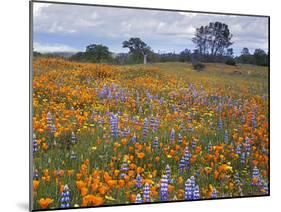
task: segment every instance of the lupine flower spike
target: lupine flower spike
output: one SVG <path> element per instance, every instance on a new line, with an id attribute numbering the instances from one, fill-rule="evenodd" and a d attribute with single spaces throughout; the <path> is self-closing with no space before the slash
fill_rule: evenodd
<path id="1" fill-rule="evenodd" d="M 33 153 L 38 151 L 38 146 L 36 136 L 37 135 L 33 134 Z"/>
<path id="2" fill-rule="evenodd" d="M 143 189 L 143 201 L 146 202 L 150 202 L 150 185 L 147 183 L 145 183 L 145 185 Z"/>
<path id="3" fill-rule="evenodd" d="M 77 141 L 76 136 L 74 132 L 72 132 L 71 135 L 71 143 L 73 144 L 77 143 Z"/>
<path id="4" fill-rule="evenodd" d="M 170 143 L 173 144 L 174 144 L 175 138 L 175 130 L 172 128 L 170 135 Z"/>
<path id="5" fill-rule="evenodd" d="M 138 174 L 136 178 L 136 187 L 140 189 L 142 186 L 142 178 L 140 174 Z"/>
<path id="6" fill-rule="evenodd" d="M 142 203 L 142 199 L 141 194 L 137 194 L 136 198 L 135 203 Z"/>
<path id="7" fill-rule="evenodd" d="M 168 179 L 166 175 L 163 175 L 160 182 L 160 200 L 163 201 L 167 201 L 168 199 Z"/>
<path id="8" fill-rule="evenodd" d="M 61 197 L 60 202 L 61 204 L 60 208 L 69 208 L 70 206 L 70 193 L 68 185 L 65 185 L 62 194 L 61 192 Z"/>

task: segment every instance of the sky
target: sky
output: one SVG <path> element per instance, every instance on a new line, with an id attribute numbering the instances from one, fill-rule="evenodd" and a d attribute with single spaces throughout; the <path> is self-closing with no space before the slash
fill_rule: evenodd
<path id="1" fill-rule="evenodd" d="M 261 17 L 246 16 L 220 15 L 185 12 L 177 12 L 153 10 L 118 8 L 110 8 L 106 7 L 58 4 L 51 4 L 38 2 L 34 2 L 33 11 L 33 44 L 34 50 L 42 53 L 49 52 L 58 52 L 63 51 L 70 52 L 85 51 L 86 46 L 94 43 L 108 46 L 110 51 L 115 53 L 128 52 L 128 49 L 122 48 L 122 42 L 132 37 L 139 37 L 152 48 L 153 52 L 180 52 L 185 49 L 195 50 L 195 45 L 192 41 L 196 28 L 207 25 L 211 22 L 219 21 L 227 24 L 233 37 L 232 38 L 234 54 L 239 55 L 243 47 L 248 47 L 251 53 L 258 47 L 268 51 L 268 22 L 267 18 Z"/>

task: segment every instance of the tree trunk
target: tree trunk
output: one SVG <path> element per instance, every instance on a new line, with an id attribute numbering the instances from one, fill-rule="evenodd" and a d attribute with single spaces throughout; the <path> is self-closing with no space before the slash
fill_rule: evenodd
<path id="1" fill-rule="evenodd" d="M 147 64 L 147 54 L 142 55 L 144 56 L 144 60 L 143 63 L 146 64 Z"/>

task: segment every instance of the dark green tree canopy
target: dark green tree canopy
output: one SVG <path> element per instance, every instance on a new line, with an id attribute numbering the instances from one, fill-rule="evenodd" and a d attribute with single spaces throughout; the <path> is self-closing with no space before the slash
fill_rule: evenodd
<path id="1" fill-rule="evenodd" d="M 139 62 L 141 61 L 141 58 L 143 58 L 143 63 L 146 64 L 147 60 L 147 56 L 152 52 L 150 46 L 149 46 L 139 38 L 137 37 L 132 37 L 134 38 L 130 38 L 128 41 L 124 41 L 123 44 L 123 48 L 129 48 L 130 52 L 129 52 L 136 61 Z"/>
<path id="2" fill-rule="evenodd" d="M 253 56 L 254 56 L 255 61 L 257 65 L 266 66 L 268 65 L 268 56 L 264 50 L 260 49 L 255 49 Z"/>
<path id="3" fill-rule="evenodd" d="M 195 35 L 192 40 L 195 43 L 198 50 L 200 54 L 210 54 L 214 56 L 218 55 L 222 55 L 224 54 L 226 49 L 234 43 L 232 41 L 231 43 L 232 34 L 231 34 L 227 24 L 219 22 L 211 22 L 206 26 L 202 26 L 196 29 Z"/>
<path id="4" fill-rule="evenodd" d="M 105 46 L 98 44 L 91 44 L 86 47 L 86 51 L 85 53 L 86 57 L 88 57 L 91 61 L 96 62 L 100 62 L 108 60 L 111 54 L 107 46 Z"/>
<path id="5" fill-rule="evenodd" d="M 250 52 L 248 48 L 246 47 L 244 47 L 241 52 L 241 55 L 250 55 Z"/>
<path id="6" fill-rule="evenodd" d="M 86 51 L 84 52 L 79 52 L 70 57 L 71 60 L 86 62 L 100 63 L 104 62 L 108 62 L 112 61 L 112 54 L 109 50 L 108 47 L 100 44 L 91 44 L 86 47 Z"/>
<path id="7" fill-rule="evenodd" d="M 129 48 L 131 54 L 132 53 L 140 53 L 144 55 L 149 53 L 151 50 L 151 48 L 144 42 L 139 38 L 135 37 L 134 38 L 130 38 L 128 41 L 124 41 L 123 44 L 123 48 Z"/>

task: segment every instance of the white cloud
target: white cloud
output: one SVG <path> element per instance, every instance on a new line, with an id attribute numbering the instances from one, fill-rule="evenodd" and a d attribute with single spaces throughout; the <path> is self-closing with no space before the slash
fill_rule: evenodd
<path id="1" fill-rule="evenodd" d="M 79 50 L 67 45 L 61 44 L 52 44 L 44 43 L 34 42 L 34 50 L 38 52 L 44 53 L 53 52 L 78 52 Z"/>
<path id="2" fill-rule="evenodd" d="M 44 8 L 45 8 L 51 5 L 52 4 L 45 3 L 41 3 L 37 2 L 33 4 L 33 13 L 34 17 L 36 17 L 40 16 L 41 12 L 43 9 Z"/>
<path id="3" fill-rule="evenodd" d="M 113 46 L 119 49 L 112 49 L 115 51 L 122 51 L 121 42 L 130 37 L 140 37 L 154 49 L 166 50 L 170 51 L 188 48 L 194 49 L 191 40 L 197 28 L 210 22 L 220 21 L 228 24 L 230 30 L 233 35 L 234 47 L 239 49 L 248 46 L 252 48 L 262 48 L 267 46 L 268 40 L 268 34 L 267 30 L 268 26 L 267 19 L 258 17 L 208 14 L 187 12 L 177 12 L 150 10 L 133 9 L 84 6 L 56 4 L 52 4 L 47 6 L 40 6 L 35 10 L 37 14 L 34 18 L 34 32 L 40 34 L 40 33 L 51 34 L 58 37 L 69 37 L 68 41 L 73 40 L 76 44 L 85 40 L 92 42 L 98 42 L 110 45 L 109 48 Z M 47 39 L 45 43 L 49 43 Z"/>
<path id="4" fill-rule="evenodd" d="M 186 12 L 180 12 L 178 13 L 184 16 L 190 17 L 194 17 L 198 15 L 198 13 Z"/>

